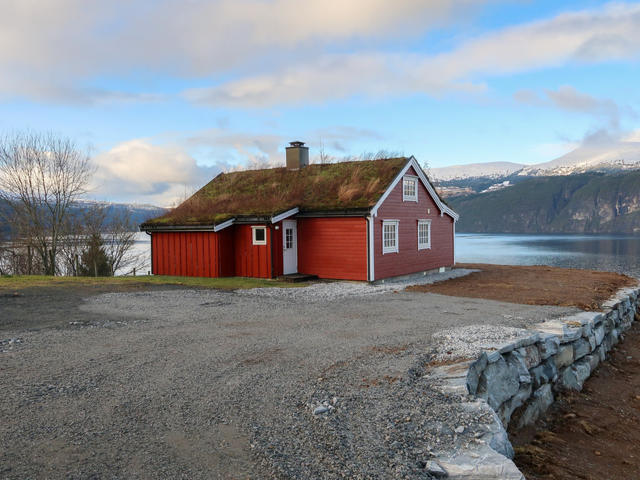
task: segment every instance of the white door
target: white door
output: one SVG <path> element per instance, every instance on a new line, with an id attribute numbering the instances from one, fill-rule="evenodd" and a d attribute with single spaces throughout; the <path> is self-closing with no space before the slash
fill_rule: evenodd
<path id="1" fill-rule="evenodd" d="M 298 269 L 297 260 L 297 224 L 296 220 L 283 220 L 283 274 L 288 274 L 297 273 Z"/>

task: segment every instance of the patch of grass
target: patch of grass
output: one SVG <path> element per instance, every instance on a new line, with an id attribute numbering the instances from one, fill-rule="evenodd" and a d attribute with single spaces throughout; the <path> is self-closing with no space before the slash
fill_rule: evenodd
<path id="1" fill-rule="evenodd" d="M 271 287 L 288 288 L 304 287 L 304 284 L 295 284 L 269 279 L 263 279 L 240 277 L 209 278 L 203 277 L 153 276 L 119 277 L 60 277 L 33 275 L 22 275 L 18 276 L 0 276 L 0 290 L 18 290 L 31 287 L 44 287 L 99 286 L 166 285 L 178 285 L 201 288 L 223 289 L 227 290 Z"/>

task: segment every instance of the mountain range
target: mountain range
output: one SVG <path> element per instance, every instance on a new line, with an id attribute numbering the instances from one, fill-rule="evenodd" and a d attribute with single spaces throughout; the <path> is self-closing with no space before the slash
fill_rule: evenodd
<path id="1" fill-rule="evenodd" d="M 103 206 L 107 207 L 106 217 L 106 221 L 120 215 L 126 211 L 129 215 L 132 223 L 137 226 L 146 221 L 166 213 L 168 209 L 146 204 L 133 204 L 89 201 L 87 200 L 81 200 L 74 204 L 73 210 L 78 211 L 86 210 L 97 204 Z M 0 232 L 9 232 L 9 227 L 4 222 L 0 214 Z M 0 200 L 0 210 L 7 210 L 7 204 Z"/>
<path id="2" fill-rule="evenodd" d="M 482 163 L 431 169 L 430 173 L 439 192 L 460 215 L 456 231 L 474 233 L 579 233 L 640 234 L 640 142 L 618 142 L 615 146 L 582 146 L 552 161 L 534 165 L 505 162 Z"/>
<path id="3" fill-rule="evenodd" d="M 640 141 L 621 141 L 623 142 L 589 145 L 583 145 L 551 161 L 532 165 L 528 165 L 512 162 L 498 162 L 476 163 L 429 169 L 433 180 L 438 183 L 469 178 L 500 178 L 514 175 L 523 176 L 544 176 L 567 175 L 592 171 L 601 171 L 605 172 L 640 169 Z"/>

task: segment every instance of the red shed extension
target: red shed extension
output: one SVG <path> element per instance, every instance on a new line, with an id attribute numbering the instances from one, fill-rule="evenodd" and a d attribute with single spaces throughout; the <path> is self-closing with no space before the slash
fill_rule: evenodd
<path id="1" fill-rule="evenodd" d="M 407 157 L 308 166 L 308 148 L 301 142 L 292 142 L 287 149 L 287 167 L 220 174 L 190 198 L 169 213 L 140 225 L 152 238 L 152 273 L 162 275 L 200 276 L 209 277 L 238 276 L 269 278 L 296 273 L 315 275 L 321 278 L 372 281 L 454 265 L 454 239 L 457 216 L 439 197 L 415 158 Z"/>

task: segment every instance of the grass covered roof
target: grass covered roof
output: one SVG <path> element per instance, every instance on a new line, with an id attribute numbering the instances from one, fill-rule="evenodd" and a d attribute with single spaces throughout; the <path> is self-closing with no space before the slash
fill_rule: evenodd
<path id="1" fill-rule="evenodd" d="M 328 211 L 369 208 L 374 206 L 392 181 L 408 161 L 405 157 L 386 159 L 310 165 L 299 170 L 290 170 L 278 168 L 221 173 L 187 200 L 166 214 L 144 223 L 149 226 L 176 225 L 207 225 L 218 224 L 234 217 L 245 216 L 272 216 L 296 207 L 300 208 L 301 212 Z"/>

